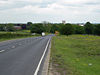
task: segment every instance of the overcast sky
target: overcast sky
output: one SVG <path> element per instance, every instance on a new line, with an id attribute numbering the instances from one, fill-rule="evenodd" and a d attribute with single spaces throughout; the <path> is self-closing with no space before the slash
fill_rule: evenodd
<path id="1" fill-rule="evenodd" d="M 34 23 L 35 22 L 49 21 L 50 22 L 61 22 L 62 20 L 66 20 L 66 22 L 71 23 L 83 22 L 84 23 L 88 21 L 93 22 L 93 23 L 100 22 L 100 0 L 0 0 L 0 23 L 7 23 L 11 22 L 16 23 L 23 23 L 30 22 L 30 21 Z"/>

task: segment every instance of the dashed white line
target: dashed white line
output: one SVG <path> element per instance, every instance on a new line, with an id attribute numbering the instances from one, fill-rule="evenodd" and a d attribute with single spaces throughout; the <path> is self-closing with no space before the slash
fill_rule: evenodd
<path id="1" fill-rule="evenodd" d="M 6 50 L 0 50 L 0 53 L 4 52 Z"/>
<path id="2" fill-rule="evenodd" d="M 15 46 L 12 46 L 12 48 L 15 48 Z"/>

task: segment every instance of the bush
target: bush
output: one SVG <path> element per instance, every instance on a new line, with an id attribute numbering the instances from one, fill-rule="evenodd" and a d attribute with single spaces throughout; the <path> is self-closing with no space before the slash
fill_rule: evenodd
<path id="1" fill-rule="evenodd" d="M 31 27 L 31 33 L 36 33 L 40 34 L 45 31 L 45 27 L 44 29 L 43 24 L 39 23 L 35 24 L 32 24 Z"/>
<path id="2" fill-rule="evenodd" d="M 94 32 L 94 25 L 89 22 L 88 21 L 85 25 L 85 33 L 88 34 L 93 34 Z"/>
<path id="3" fill-rule="evenodd" d="M 61 34 L 69 36 L 67 35 L 70 35 L 74 33 L 74 29 L 73 25 L 69 24 L 67 24 L 63 25 L 65 24 L 61 25 L 60 32 Z"/>
<path id="4" fill-rule="evenodd" d="M 0 24 L 0 31 L 4 31 L 4 27 L 6 27 L 4 25 Z"/>
<path id="5" fill-rule="evenodd" d="M 74 26 L 75 30 L 75 34 L 84 34 L 85 33 L 84 26 L 80 26 L 76 25 Z"/>
<path id="6" fill-rule="evenodd" d="M 100 24 L 96 24 L 98 25 L 95 25 L 94 32 L 95 35 L 100 35 Z"/>
<path id="7" fill-rule="evenodd" d="M 14 33 L 9 32 L 7 33 L 0 33 L 0 39 L 3 38 L 3 39 L 6 38 L 15 38 L 19 37 L 30 36 L 32 34 L 26 34 Z"/>
<path id="8" fill-rule="evenodd" d="M 55 31 L 59 31 L 59 25 L 55 24 L 52 24 L 51 30 L 50 31 L 51 33 L 55 33 Z"/>

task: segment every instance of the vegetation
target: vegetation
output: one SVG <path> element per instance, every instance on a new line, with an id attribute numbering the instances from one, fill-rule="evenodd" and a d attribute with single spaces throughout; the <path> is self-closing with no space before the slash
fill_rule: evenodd
<path id="1" fill-rule="evenodd" d="M 0 24 L 0 31 L 4 31 L 4 25 Z"/>
<path id="2" fill-rule="evenodd" d="M 95 25 L 94 32 L 95 35 L 100 35 L 100 24 L 96 24 L 98 25 Z"/>
<path id="3" fill-rule="evenodd" d="M 22 31 L 10 32 L 3 32 L 5 31 L 0 32 L 0 41 L 10 40 L 13 39 L 23 38 L 30 37 L 39 36 L 39 34 L 33 35 L 31 35 L 30 30 L 20 30 Z"/>
<path id="4" fill-rule="evenodd" d="M 55 33 L 55 31 L 59 31 L 59 26 L 61 25 L 56 24 L 52 24 L 50 32 L 53 33 Z"/>
<path id="5" fill-rule="evenodd" d="M 94 32 L 94 28 L 93 24 L 92 24 L 89 22 L 88 21 L 85 25 L 85 30 L 86 34 L 93 34 Z"/>
<path id="6" fill-rule="evenodd" d="M 53 65 L 54 68 L 62 75 L 100 75 L 100 70 L 99 72 L 100 68 L 100 38 L 99 36 L 83 35 L 72 35 L 68 37 L 66 36 L 57 36 L 53 37 L 52 43 L 51 54 L 51 61 Z"/>
<path id="7" fill-rule="evenodd" d="M 48 23 L 44 23 L 42 24 L 44 28 L 44 30 L 42 31 L 50 33 L 51 28 L 52 24 Z"/>
<path id="8" fill-rule="evenodd" d="M 88 22 L 83 26 L 81 26 L 76 24 L 72 24 L 66 23 L 68 24 L 64 24 L 58 23 L 60 24 L 54 23 L 56 24 L 46 23 L 35 23 L 29 22 L 26 24 L 19 24 L 17 25 L 23 28 L 20 30 L 18 30 L 14 29 L 15 24 L 0 24 L 0 41 L 2 41 L 12 39 L 28 37 L 34 37 L 30 34 L 32 33 L 41 34 L 43 32 L 47 33 L 45 34 L 47 35 L 51 33 L 55 33 L 55 31 L 61 34 L 60 36 L 55 36 L 52 41 L 52 49 L 51 56 L 53 65 L 60 74 L 61 72 L 61 75 L 99 75 L 100 73 L 100 64 L 99 66 L 100 60 L 100 37 L 98 36 L 92 36 L 95 35 L 100 35 L 100 24 L 92 24 L 89 22 Z M 71 35 L 73 34 L 82 34 L 80 35 Z M 68 36 L 69 34 L 71 36 Z M 65 36 L 66 34 L 67 36 Z M 87 34 L 89 35 L 86 35 Z"/>
<path id="9" fill-rule="evenodd" d="M 26 28 L 28 31 L 33 23 L 31 22 L 27 22 Z"/>
<path id="10" fill-rule="evenodd" d="M 31 33 L 36 33 L 40 34 L 45 31 L 45 27 L 44 29 L 43 24 L 39 23 L 35 24 L 32 24 L 31 27 Z"/>
<path id="11" fill-rule="evenodd" d="M 96 35 L 100 35 L 100 24 L 93 24 L 89 22 L 88 22 L 83 26 L 81 26 L 77 24 L 72 24 L 66 23 L 68 24 L 56 23 L 50 23 L 46 22 L 42 23 L 34 23 L 34 24 L 31 22 L 27 22 L 27 24 L 10 24 L 12 23 L 8 24 L 0 24 L 0 31 L 2 31 L 11 32 L 17 30 L 13 27 L 15 26 L 19 26 L 23 29 L 20 30 L 31 30 L 31 33 L 36 33 L 41 34 L 43 32 L 51 33 L 55 33 L 55 31 L 59 31 L 60 33 L 61 34 L 66 35 L 77 34 L 81 34 Z"/>
<path id="12" fill-rule="evenodd" d="M 0 31 L 14 31 L 15 29 L 14 30 L 14 25 L 10 23 L 9 24 L 5 24 L 5 25 L 0 24 Z"/>
<path id="13" fill-rule="evenodd" d="M 61 25 L 60 29 L 60 33 L 64 35 L 68 35 L 66 36 L 73 34 L 74 32 L 74 27 L 70 24 L 64 24 L 66 25 Z"/>
<path id="14" fill-rule="evenodd" d="M 74 26 L 75 32 L 74 30 L 75 34 L 85 34 L 85 30 L 83 26 L 75 25 Z"/>

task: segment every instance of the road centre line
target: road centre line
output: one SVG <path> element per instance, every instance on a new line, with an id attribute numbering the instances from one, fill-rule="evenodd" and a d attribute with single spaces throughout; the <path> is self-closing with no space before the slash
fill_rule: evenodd
<path id="1" fill-rule="evenodd" d="M 6 50 L 0 50 L 0 53 L 4 52 Z"/>

